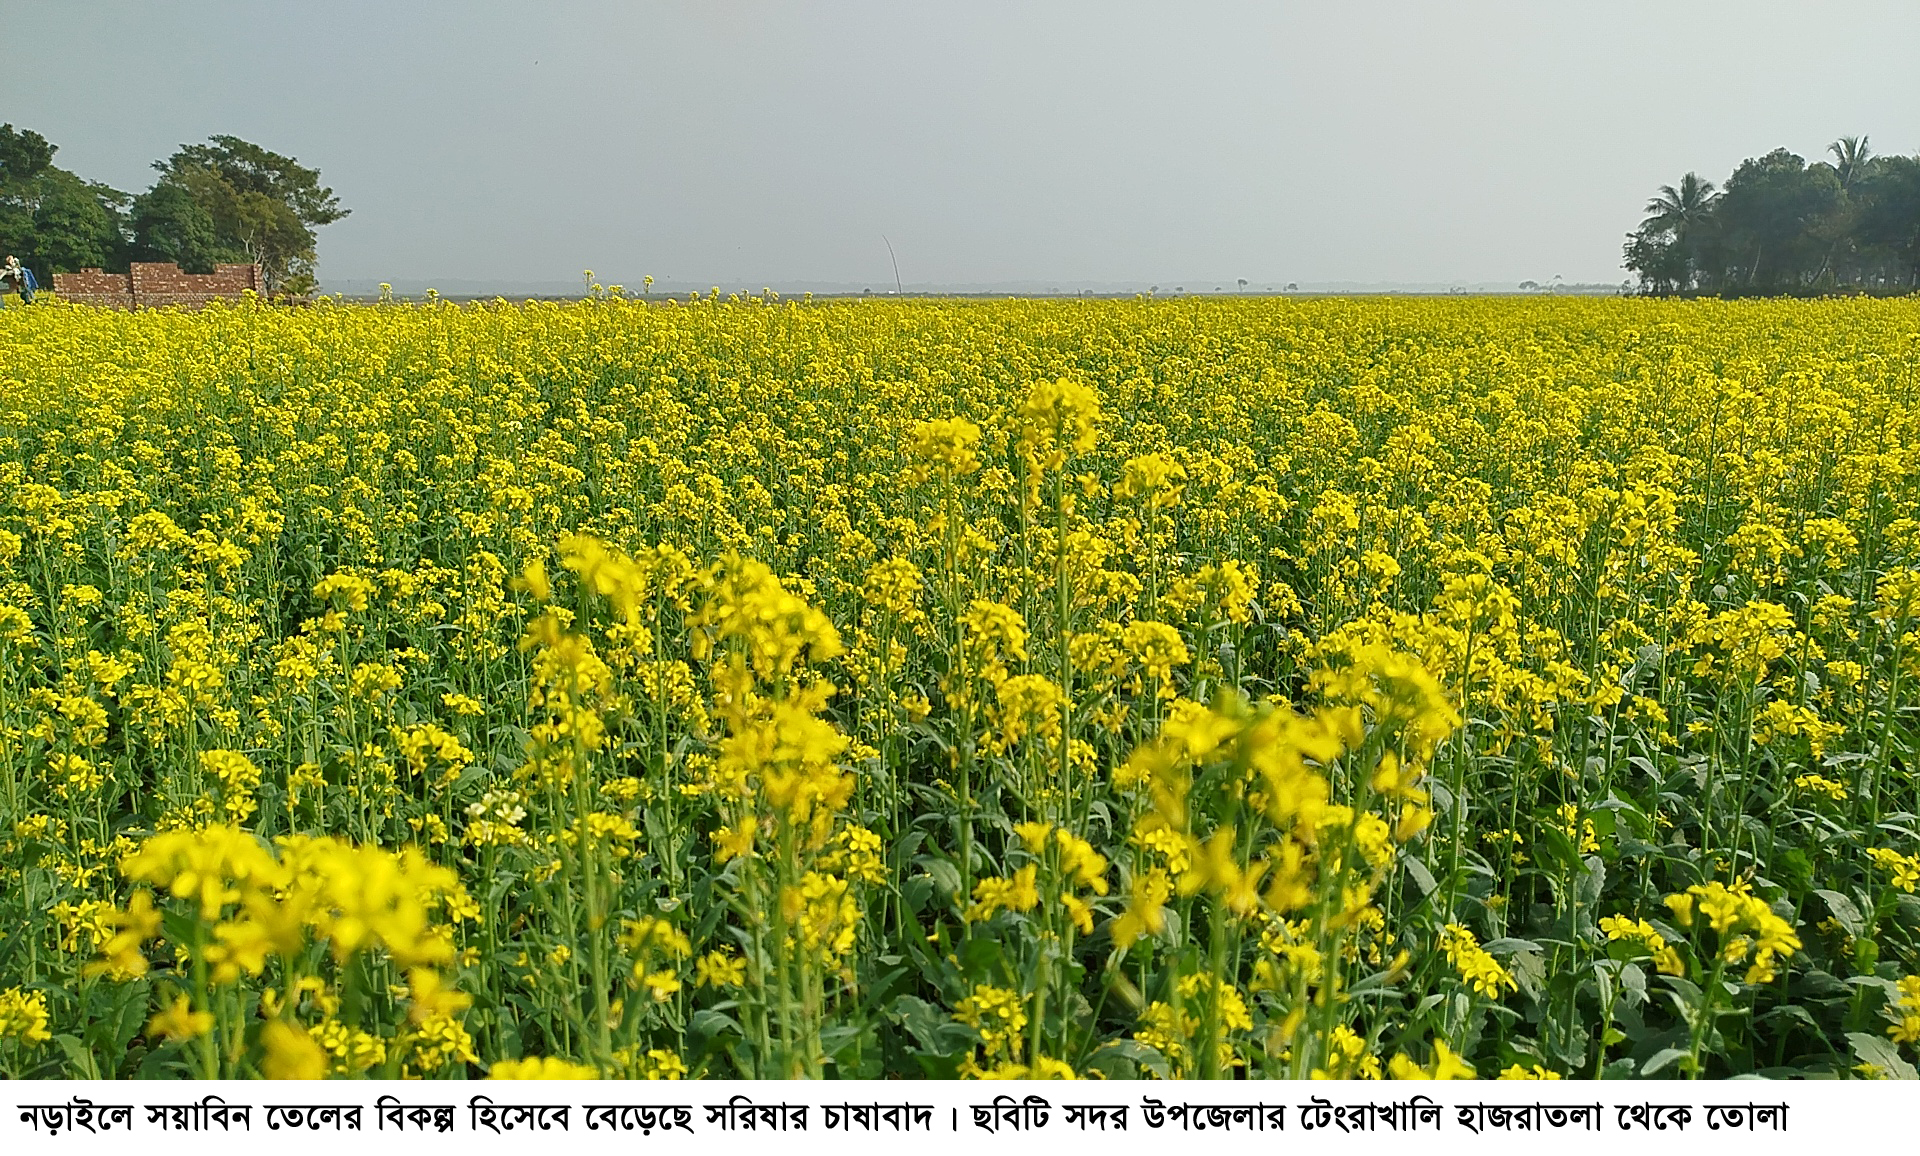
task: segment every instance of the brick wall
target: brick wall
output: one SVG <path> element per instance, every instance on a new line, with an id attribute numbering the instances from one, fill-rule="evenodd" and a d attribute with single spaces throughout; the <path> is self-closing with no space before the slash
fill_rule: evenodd
<path id="1" fill-rule="evenodd" d="M 197 308 L 215 299 L 237 300 L 247 289 L 264 296 L 265 286 L 259 266 L 251 264 L 220 264 L 208 275 L 184 273 L 174 263 L 133 263 L 128 274 L 109 274 L 96 269 L 54 274 L 54 290 L 63 300 L 122 308 L 153 308 L 169 306 Z"/>
<path id="2" fill-rule="evenodd" d="M 84 304 L 131 309 L 133 302 L 131 282 L 127 275 L 106 273 L 95 267 L 72 273 L 53 273 L 54 291 L 63 300 Z"/>
<path id="3" fill-rule="evenodd" d="M 132 263 L 129 274 L 134 302 L 138 307 L 160 307 L 174 305 L 194 308 L 216 299 L 237 299 L 247 289 L 263 294 L 265 288 L 257 265 L 230 264 L 216 265 L 213 273 L 204 275 L 184 273 L 173 263 Z"/>

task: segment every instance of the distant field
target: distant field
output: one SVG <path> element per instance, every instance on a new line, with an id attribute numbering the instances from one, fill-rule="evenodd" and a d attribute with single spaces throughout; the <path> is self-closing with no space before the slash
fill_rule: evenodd
<path id="1" fill-rule="evenodd" d="M 603 1074 L 609 1076 L 1549 1076 L 1910 1075 L 1920 1030 L 1920 634 L 1920 302 L 1209 298 L 1205 299 L 354 305 L 121 314 L 60 305 L 0 311 L 0 918 L 0 1075 L 35 1076 Z"/>

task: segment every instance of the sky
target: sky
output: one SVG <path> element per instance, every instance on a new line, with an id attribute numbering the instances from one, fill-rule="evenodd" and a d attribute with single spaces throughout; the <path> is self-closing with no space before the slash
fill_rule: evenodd
<path id="1" fill-rule="evenodd" d="M 1656 188 L 1692 170 L 1720 182 L 1740 160 L 1783 145 L 1813 160 L 1839 135 L 1870 134 L 1876 152 L 1920 153 L 1920 2 L 1366 2 L 747 2 L 280 2 L 276 0 L 0 0 L 0 120 L 39 131 L 60 147 L 56 164 L 134 192 L 152 184 L 151 162 L 214 133 L 234 134 L 317 167 L 353 215 L 319 232 L 322 285 L 384 280 L 517 286 L 574 281 L 589 267 L 606 283 L 893 286 L 890 242 L 906 287 L 1254 285 L 1619 282 L 1621 241 Z"/>

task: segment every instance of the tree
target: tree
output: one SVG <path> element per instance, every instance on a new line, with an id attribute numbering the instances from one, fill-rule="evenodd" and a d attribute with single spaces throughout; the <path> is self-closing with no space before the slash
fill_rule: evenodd
<path id="1" fill-rule="evenodd" d="M 1711 181 L 1706 181 L 1697 173 L 1688 173 L 1677 186 L 1664 183 L 1658 196 L 1647 202 L 1647 218 L 1642 223 L 1642 230 L 1648 227 L 1672 235 L 1672 266 L 1679 288 L 1691 288 L 1699 275 L 1699 257 L 1716 200 L 1720 200 L 1720 194 Z"/>
<path id="2" fill-rule="evenodd" d="M 57 147 L 33 130 L 17 130 L 10 124 L 0 125 L 0 249 L 19 258 L 44 282 L 54 273 L 86 267 L 117 267 L 122 261 L 122 214 L 129 198 L 104 184 L 86 181 L 52 164 Z"/>
<path id="3" fill-rule="evenodd" d="M 1627 266 L 1637 272 L 1653 292 L 1666 293 L 1693 288 L 1699 278 L 1700 252 L 1713 207 L 1719 196 L 1713 183 L 1689 171 L 1677 186 L 1664 184 L 1644 208 L 1647 215 L 1638 230 L 1630 236 L 1626 252 Z"/>
<path id="4" fill-rule="evenodd" d="M 320 172 L 234 136 L 212 136 L 207 144 L 185 145 L 155 167 L 162 175 L 149 197 L 156 196 L 164 185 L 180 190 L 212 225 L 212 244 L 196 250 L 196 260 L 221 251 L 240 254 L 261 266 L 269 290 L 302 293 L 312 289 L 316 259 L 314 230 L 349 215 L 331 189 L 320 184 Z M 169 202 L 148 204 L 149 217 L 154 223 L 151 244 L 160 245 L 198 235 L 199 216 L 180 210 L 178 199 L 169 194 Z"/>
<path id="5" fill-rule="evenodd" d="M 1855 186 L 1855 234 L 1863 284 L 1886 288 L 1920 288 L 1920 157 L 1877 157 Z"/>
<path id="6" fill-rule="evenodd" d="M 32 216 L 33 252 L 31 260 L 38 276 L 49 281 L 51 272 L 119 265 L 122 254 L 121 210 L 128 200 L 126 195 L 101 184 L 83 181 L 72 173 L 50 167 L 35 181 L 40 187 L 39 200 Z"/>
<path id="7" fill-rule="evenodd" d="M 348 215 L 331 189 L 321 185 L 318 171 L 233 136 L 214 136 L 205 144 L 185 146 L 154 166 L 161 176 L 148 192 L 132 198 L 103 184 L 86 181 L 52 164 L 57 148 L 36 132 L 0 124 L 0 250 L 20 256 L 44 281 L 54 272 L 93 266 L 123 270 L 129 260 L 174 262 L 190 272 L 209 272 L 217 262 L 252 262 L 260 264 L 270 289 L 303 294 L 313 286 L 316 229 Z"/>
<path id="8" fill-rule="evenodd" d="M 1856 231 L 1856 204 L 1849 191 L 1871 169 L 1871 155 L 1867 136 L 1857 137 L 1842 137 L 1827 147 L 1835 161 L 1812 166 L 1832 173 L 1840 188 L 1838 200 L 1819 222 L 1810 226 L 1810 230 L 1827 243 L 1826 254 L 1814 278 L 1815 285 L 1836 285 L 1843 279 L 1857 279 L 1857 270 L 1850 268 L 1857 256 Z"/>
<path id="9" fill-rule="evenodd" d="M 15 185 L 30 181 L 50 166 L 56 148 L 38 133 L 31 130 L 17 130 L 10 124 L 0 125 L 0 185 Z"/>
<path id="10" fill-rule="evenodd" d="M 1847 287 L 1883 291 L 1920 287 L 1920 157 L 1875 157 L 1866 135 L 1836 139 L 1826 150 L 1833 160 L 1810 164 L 1784 148 L 1742 162 L 1717 194 L 1712 184 L 1690 172 L 1677 186 L 1664 186 L 1646 206 L 1647 216 L 1626 242 L 1624 264 L 1638 275 L 1641 292 L 1666 293 L 1694 289 L 1729 294 L 1829 291 Z"/>
<path id="11" fill-rule="evenodd" d="M 1871 156 L 1867 135 L 1856 137 L 1843 137 L 1828 146 L 1828 151 L 1835 156 L 1834 168 L 1843 189 L 1850 187 L 1854 180 L 1864 172 Z"/>
<path id="12" fill-rule="evenodd" d="M 1682 251 L 1670 234 L 1643 228 L 1627 235 L 1627 241 L 1623 251 L 1623 265 L 1639 277 L 1642 293 L 1665 295 L 1686 290 L 1692 286 L 1693 277 Z M 1535 291 L 1547 291 L 1536 283 L 1530 283 Z"/>
<path id="13" fill-rule="evenodd" d="M 35 258 L 33 216 L 40 200 L 39 178 L 50 166 L 55 147 L 33 130 L 17 130 L 10 124 L 0 125 L 0 251 L 0 259 L 14 254 L 44 277 L 45 269 Z"/>
<path id="14" fill-rule="evenodd" d="M 1715 214 L 1721 229 L 1720 268 L 1716 271 L 1725 283 L 1749 290 L 1782 291 L 1809 286 L 1824 265 L 1829 245 L 1820 233 L 1844 203 L 1838 175 L 1827 165 L 1807 166 L 1800 156 L 1779 148 L 1762 157 L 1743 162 L 1728 180 Z"/>
<path id="15" fill-rule="evenodd" d="M 1663 185 L 1656 196 L 1649 201 L 1645 210 L 1649 215 L 1643 222 L 1643 227 L 1652 226 L 1659 229 L 1681 233 L 1697 226 L 1705 219 L 1718 195 L 1713 182 L 1700 178 L 1695 172 L 1687 172 L 1678 186 Z"/>
<path id="16" fill-rule="evenodd" d="M 250 258 L 244 250 L 223 246 L 213 217 L 184 185 L 162 182 L 133 200 L 129 217 L 132 239 L 129 252 L 132 260 L 177 263 L 185 272 L 210 273 L 217 263 L 243 263 Z"/>

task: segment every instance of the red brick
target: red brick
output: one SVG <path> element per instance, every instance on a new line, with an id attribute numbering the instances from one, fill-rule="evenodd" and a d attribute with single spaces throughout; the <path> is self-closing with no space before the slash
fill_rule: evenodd
<path id="1" fill-rule="evenodd" d="M 172 306 L 198 308 L 213 300 L 238 300 L 248 290 L 264 295 L 266 289 L 260 267 L 252 264 L 221 264 L 210 274 L 188 274 L 172 263 L 133 263 L 128 274 L 109 274 L 96 269 L 54 274 L 54 290 L 63 300 L 119 308 L 145 308 Z"/>

